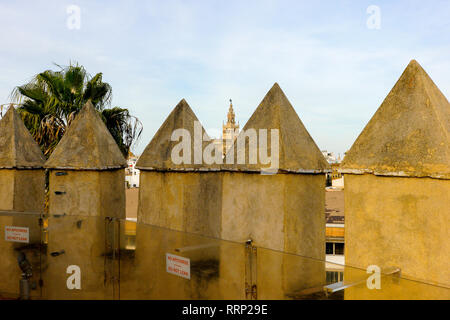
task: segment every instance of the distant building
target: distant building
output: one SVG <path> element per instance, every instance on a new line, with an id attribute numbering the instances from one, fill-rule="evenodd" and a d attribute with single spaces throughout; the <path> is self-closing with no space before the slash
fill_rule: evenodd
<path id="1" fill-rule="evenodd" d="M 323 150 L 321 151 L 326 160 L 331 164 L 338 163 L 340 163 L 342 159 L 341 159 L 340 154 L 338 154 L 337 158 L 333 152 L 328 152 L 327 150 Z"/>
<path id="2" fill-rule="evenodd" d="M 343 277 L 345 261 L 344 251 L 345 247 L 344 229 L 344 194 L 342 190 L 337 191 L 333 190 L 327 190 L 326 195 L 326 253 L 326 281 L 330 284 L 336 282 L 342 281 Z"/>
<path id="3" fill-rule="evenodd" d="M 127 161 L 127 167 L 125 170 L 125 178 L 126 186 L 129 188 L 138 188 L 139 186 L 140 177 L 139 170 L 135 168 L 136 163 L 138 159 L 133 153 L 129 152 L 128 158 Z"/>
<path id="4" fill-rule="evenodd" d="M 339 165 L 339 163 L 335 163 L 331 164 L 332 169 L 331 176 L 331 186 L 333 187 L 340 188 L 344 188 L 344 176 L 338 171 Z"/>
<path id="5" fill-rule="evenodd" d="M 233 108 L 232 101 L 230 98 L 230 104 L 227 116 L 227 122 L 222 125 L 223 130 L 222 134 L 222 138 L 216 139 L 213 142 L 218 145 L 222 148 L 223 157 L 224 156 L 235 140 L 239 134 L 239 121 L 236 125 L 235 114 Z"/>
<path id="6" fill-rule="evenodd" d="M 224 156 L 228 150 L 225 148 L 229 148 L 237 137 L 239 133 L 239 123 L 236 124 L 235 119 L 235 114 L 233 108 L 232 101 L 230 98 L 230 103 L 229 110 L 227 116 L 227 123 L 223 125 L 223 133 L 222 137 L 223 143 L 223 150 Z"/>
<path id="7" fill-rule="evenodd" d="M 333 152 L 328 152 L 327 150 L 323 150 L 321 151 L 326 160 L 330 163 L 332 168 L 332 172 L 326 174 L 326 186 L 329 187 L 333 186 L 331 187 L 343 188 L 344 186 L 344 179 L 342 174 L 338 171 L 339 165 L 340 164 L 342 160 L 339 153 L 337 158 Z"/>

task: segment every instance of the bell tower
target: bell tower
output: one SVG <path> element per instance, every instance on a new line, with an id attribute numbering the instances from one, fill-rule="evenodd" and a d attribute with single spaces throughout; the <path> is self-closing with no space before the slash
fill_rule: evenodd
<path id="1" fill-rule="evenodd" d="M 228 150 L 231 146 L 232 144 L 239 134 L 239 123 L 236 124 L 235 118 L 235 114 L 233 108 L 232 99 L 230 99 L 230 104 L 227 116 L 227 123 L 223 125 L 223 133 L 222 137 L 223 145 L 223 155 L 225 155 Z"/>

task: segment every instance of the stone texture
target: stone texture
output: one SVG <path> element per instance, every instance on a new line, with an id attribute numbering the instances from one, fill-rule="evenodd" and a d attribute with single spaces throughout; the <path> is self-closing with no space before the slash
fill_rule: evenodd
<path id="1" fill-rule="evenodd" d="M 0 121 L 0 169 L 5 168 L 16 168 L 20 169 L 41 168 L 44 166 L 45 159 L 38 145 L 33 138 L 28 130 L 23 123 L 22 120 L 14 107 L 10 107 L 4 116 Z"/>
<path id="2" fill-rule="evenodd" d="M 450 105 L 448 101 L 424 70 L 416 61 L 412 60 L 370 121 L 366 126 L 344 158 L 340 171 L 344 173 L 361 173 L 366 172 L 381 175 L 427 177 L 450 179 Z"/>
<path id="3" fill-rule="evenodd" d="M 205 236 L 220 237 L 221 224 L 222 174 L 219 172 L 199 173 L 189 172 L 184 173 L 176 172 L 163 172 L 141 171 L 141 184 L 139 198 L 138 222 L 172 229 L 200 234 Z"/>
<path id="4" fill-rule="evenodd" d="M 197 118 L 184 100 L 180 102 L 159 130 L 142 155 L 137 166 L 141 171 L 141 184 L 139 196 L 138 224 L 143 224 L 138 229 L 136 247 L 136 273 L 143 274 L 150 270 L 160 270 L 164 267 L 154 262 L 171 250 L 176 246 L 214 243 L 210 236 L 231 241 L 220 241 L 218 249 L 198 250 L 181 254 L 192 258 L 193 266 L 198 263 L 201 272 L 213 272 L 205 266 L 214 261 L 219 273 L 210 279 L 196 279 L 192 286 L 203 286 L 202 292 L 177 279 L 168 277 L 165 281 L 154 279 L 151 287 L 136 284 L 143 296 L 156 297 L 158 291 L 166 297 L 203 298 L 209 292 L 211 297 L 245 298 L 245 280 L 246 258 L 244 243 L 250 238 L 256 246 L 268 248 L 254 264 L 271 271 L 271 281 L 266 281 L 258 292 L 264 297 L 286 298 L 297 291 L 324 282 L 324 263 L 315 263 L 297 256 L 289 258 L 274 251 L 279 250 L 325 260 L 325 202 L 324 195 L 325 177 L 323 172 L 328 170 L 328 164 L 303 125 L 279 86 L 275 84 L 244 128 L 280 129 L 280 173 L 273 175 L 259 175 L 262 166 L 230 165 L 216 166 L 200 165 L 196 166 L 174 165 L 170 158 L 172 148 L 177 143 L 169 140 L 174 129 L 186 128 L 193 137 L 193 125 Z M 162 250 L 149 244 L 150 238 L 158 240 L 159 245 L 170 245 L 167 249 Z M 291 276 L 294 269 L 301 270 L 301 275 Z M 193 234 L 204 236 L 192 241 Z"/>
<path id="5" fill-rule="evenodd" d="M 48 232 L 48 253 L 66 251 L 61 255 L 56 257 L 48 255 L 47 259 L 49 263 L 45 268 L 44 279 L 46 285 L 44 294 L 50 299 L 113 299 L 114 285 L 111 279 L 113 274 L 109 266 L 118 262 L 112 260 L 112 249 L 106 247 L 106 241 L 114 242 L 113 230 L 107 228 L 107 217 L 125 219 L 125 178 L 123 169 L 116 170 L 50 170 L 50 178 Z M 66 285 L 66 281 L 69 276 L 66 272 L 66 268 L 70 265 L 78 265 L 81 269 L 81 290 L 69 290 Z"/>
<path id="6" fill-rule="evenodd" d="M 50 215 L 63 215 L 103 217 L 113 217 L 125 219 L 125 203 L 124 170 L 118 170 L 98 171 L 88 170 L 84 171 L 66 170 L 51 170 L 50 174 L 49 211 Z M 63 171 L 67 175 L 55 175 Z"/>
<path id="7" fill-rule="evenodd" d="M 114 242 L 113 230 L 107 228 L 107 217 L 125 219 L 125 178 L 123 168 L 114 170 L 50 170 L 49 212 L 48 253 L 64 250 L 65 254 L 55 257 L 48 254 L 49 265 L 45 267 L 44 280 L 47 284 L 45 288 L 45 295 L 50 299 L 113 299 L 114 285 L 111 279 L 113 275 L 109 266 L 118 262 L 112 260 L 112 249 L 106 247 L 106 241 Z M 66 285 L 66 281 L 69 276 L 66 272 L 66 268 L 70 265 L 78 265 L 81 269 L 81 290 L 69 290 Z"/>
<path id="8" fill-rule="evenodd" d="M 247 129 L 255 129 L 259 138 L 259 129 L 267 129 L 267 145 L 268 149 L 267 153 L 271 154 L 271 146 L 270 129 L 279 129 L 279 170 L 288 172 L 315 173 L 328 172 L 330 167 L 312 138 L 306 129 L 289 101 L 277 83 L 275 83 L 254 112 L 244 127 L 240 135 L 244 134 Z M 258 160 L 256 164 L 251 164 L 249 160 L 249 144 L 246 140 L 245 147 L 245 155 L 246 159 L 244 164 L 238 164 L 238 154 L 236 141 L 233 146 L 234 158 L 233 165 L 225 165 L 221 167 L 226 170 L 231 170 L 257 172 L 261 171 L 261 168 L 269 168 L 270 164 L 261 163 L 259 156 L 260 152 L 260 143 L 257 148 Z"/>
<path id="9" fill-rule="evenodd" d="M 214 164 L 210 165 L 203 163 L 198 164 L 194 163 L 194 124 L 198 119 L 186 101 L 183 98 L 172 111 L 157 132 L 151 141 L 147 146 L 137 162 L 136 167 L 141 170 L 168 170 L 179 171 L 210 170 L 214 168 L 218 171 L 218 166 Z M 171 141 L 171 136 L 176 129 L 184 129 L 189 132 L 191 139 L 191 159 L 190 163 L 185 163 L 177 164 L 173 163 L 171 155 L 174 147 L 181 142 L 177 141 Z M 202 136 L 204 137 L 201 147 L 202 154 L 206 145 L 211 143 L 203 127 L 201 127 Z"/>
<path id="10" fill-rule="evenodd" d="M 126 162 L 117 144 L 98 114 L 91 102 L 87 102 L 86 104 L 78 114 L 69 127 L 61 140 L 45 164 L 45 168 L 56 169 L 87 170 L 106 170 L 122 168 L 126 167 Z"/>
<path id="11" fill-rule="evenodd" d="M 450 273 L 445 272 L 450 264 L 450 230 L 448 221 L 450 202 L 450 184 L 448 180 L 425 178 L 381 177 L 369 174 L 359 175 L 348 174 L 346 178 L 345 193 L 345 235 L 346 243 L 345 250 L 346 264 L 362 268 L 372 265 L 377 265 L 382 268 L 399 267 L 403 276 L 432 283 L 450 285 Z"/>
<path id="12" fill-rule="evenodd" d="M 46 297 L 50 299 L 112 299 L 117 289 L 117 281 L 113 280 L 118 268 L 118 261 L 113 259 L 113 250 L 112 246 L 115 242 L 114 225 L 109 218 L 125 219 L 125 174 L 123 168 L 126 163 L 116 143 L 92 105 L 88 102 L 80 112 L 52 154 L 45 167 L 50 168 L 49 190 L 48 253 L 64 251 L 64 254 L 56 256 L 49 255 L 44 277 Z M 78 265 L 81 270 L 81 290 L 68 290 L 66 283 L 69 274 L 65 271 L 69 265 Z"/>
<path id="13" fill-rule="evenodd" d="M 324 191 L 325 181 L 324 175 L 302 174 L 283 174 L 271 175 L 249 174 L 237 172 L 228 172 L 224 174 L 222 189 L 223 193 L 222 202 L 222 228 L 221 237 L 226 240 L 236 241 L 242 243 L 249 239 L 254 240 L 254 245 L 270 249 L 293 253 L 318 259 L 324 259 L 325 249 L 325 195 Z"/>
<path id="14" fill-rule="evenodd" d="M 30 263 L 32 267 L 32 276 L 29 282 L 37 285 L 36 290 L 30 290 L 30 296 L 33 298 L 40 297 L 40 292 L 38 282 L 40 278 L 41 267 L 41 262 L 45 261 L 45 258 L 41 257 L 40 249 L 41 233 L 41 228 L 39 222 L 40 215 L 34 214 L 30 214 L 24 215 L 16 213 L 8 216 L 4 215 L 0 215 L 0 251 L 1 255 L 0 262 L 0 297 L 3 293 L 7 293 L 12 297 L 18 298 L 20 293 L 19 281 L 22 277 L 22 272 L 18 264 L 17 259 L 19 252 L 23 252 Z M 22 243 L 5 241 L 5 226 L 25 227 L 29 229 L 29 243 Z"/>
<path id="15" fill-rule="evenodd" d="M 0 265 L 0 292 L 7 293 L 15 297 L 19 297 L 19 282 L 22 273 L 17 262 L 18 253 L 23 252 L 33 268 L 33 274 L 29 281 L 36 284 L 40 276 L 40 264 L 41 260 L 39 248 L 41 232 L 39 221 L 40 216 L 44 208 L 44 196 L 45 176 L 42 168 L 45 160 L 39 147 L 23 123 L 20 117 L 12 106 L 0 121 L 0 211 L 4 211 L 0 217 L 0 250 L 1 254 Z M 27 227 L 29 231 L 29 243 L 19 243 L 5 241 L 5 226 Z M 30 295 L 34 297 L 39 296 L 39 290 L 31 290 Z"/>
<path id="16" fill-rule="evenodd" d="M 450 277 L 446 271 L 450 262 L 450 247 L 447 242 L 450 235 L 448 219 L 450 203 L 450 153 L 449 145 L 450 110 L 448 101 L 417 62 L 412 60 L 382 104 L 346 155 L 340 170 L 345 174 L 345 250 L 346 264 L 364 270 L 370 265 L 377 265 L 383 270 L 394 267 L 400 268 L 402 277 L 446 286 L 450 286 Z M 404 280 L 388 280 L 383 283 L 381 291 L 354 288 L 346 290 L 345 299 L 363 298 L 388 299 L 395 298 L 400 299 L 441 298 L 438 288 Z M 347 267 L 343 279 L 357 278 L 358 271 Z"/>

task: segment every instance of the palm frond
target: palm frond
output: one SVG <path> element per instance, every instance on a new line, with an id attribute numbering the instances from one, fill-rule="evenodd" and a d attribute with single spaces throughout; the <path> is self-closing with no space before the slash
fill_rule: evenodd
<path id="1" fill-rule="evenodd" d="M 91 100 L 95 107 L 100 113 L 105 123 L 118 145 L 123 154 L 127 155 L 131 147 L 139 138 L 142 132 L 142 125 L 140 121 L 129 113 L 128 109 L 116 107 L 112 108 L 104 108 L 112 103 L 112 87 L 102 79 L 102 72 L 91 77 L 82 65 L 72 63 L 68 66 L 62 66 L 55 64 L 60 69 L 56 71 L 47 70 L 38 74 L 27 83 L 14 89 L 9 96 L 20 105 L 18 109 L 25 124 L 41 147 L 46 156 L 50 155 L 62 137 L 69 125 L 87 101 Z"/>

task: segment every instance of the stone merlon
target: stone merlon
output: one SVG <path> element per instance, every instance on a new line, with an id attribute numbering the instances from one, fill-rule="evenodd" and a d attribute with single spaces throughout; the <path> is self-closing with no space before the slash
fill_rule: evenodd
<path id="1" fill-rule="evenodd" d="M 126 167 L 126 161 L 121 152 L 117 144 L 99 115 L 90 101 L 84 106 L 73 121 L 45 165 L 46 168 L 53 169 L 84 170 L 107 170 L 118 169 Z"/>
<path id="2" fill-rule="evenodd" d="M 45 161 L 45 159 L 38 145 L 33 138 L 15 109 L 11 106 L 4 116 L 0 121 L 0 169 L 34 169 L 43 168 Z"/>
<path id="3" fill-rule="evenodd" d="M 305 127 L 294 109 L 279 85 L 275 83 L 254 112 L 242 130 L 241 135 L 245 134 L 245 131 L 249 129 L 255 129 L 259 136 L 259 129 L 267 129 L 267 137 L 268 155 L 271 151 L 271 129 L 279 129 L 279 171 L 301 173 L 321 173 L 330 171 L 330 166 Z M 259 155 L 257 164 L 252 164 L 246 159 L 245 164 L 238 164 L 237 158 L 237 143 L 233 145 L 234 151 L 235 165 L 224 165 L 223 170 L 257 172 L 271 164 L 260 164 Z M 246 140 L 245 147 L 245 152 L 247 158 L 249 154 L 249 144 Z M 258 144 L 257 154 L 260 154 L 259 148 L 262 145 Z"/>
<path id="4" fill-rule="evenodd" d="M 172 111 L 159 129 L 140 157 L 135 167 L 141 170 L 174 171 L 215 171 L 219 170 L 219 166 L 214 164 L 210 165 L 203 163 L 196 164 L 194 157 L 195 150 L 194 143 L 195 132 L 194 131 L 195 122 L 199 123 L 199 128 L 201 128 L 202 139 L 201 152 L 202 154 L 204 149 L 211 141 L 197 117 L 186 101 L 183 98 Z M 171 154 L 174 147 L 181 142 L 171 140 L 172 134 L 176 129 L 185 129 L 189 134 L 191 139 L 190 146 L 191 159 L 190 163 L 185 163 L 175 164 L 172 160 Z"/>
<path id="5" fill-rule="evenodd" d="M 445 179 L 450 179 L 450 142 L 449 138 L 450 122 L 450 105 L 448 101 L 421 66 L 414 60 L 412 60 L 399 79 L 346 155 L 340 169 L 341 173 L 372 173 L 376 175 L 395 176 L 426 177 Z"/>

